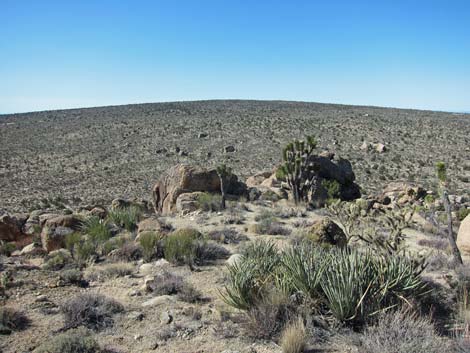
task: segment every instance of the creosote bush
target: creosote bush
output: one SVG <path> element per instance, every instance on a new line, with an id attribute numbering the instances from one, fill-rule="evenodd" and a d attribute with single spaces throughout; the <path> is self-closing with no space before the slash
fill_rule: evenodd
<path id="1" fill-rule="evenodd" d="M 202 239 L 202 234 L 197 231 L 197 230 L 189 228 L 185 228 L 174 231 L 166 237 L 164 243 L 164 256 L 167 261 L 179 265 L 186 264 L 190 266 L 194 265 L 196 254 L 196 242 L 198 239 Z"/>
<path id="2" fill-rule="evenodd" d="M 45 262 L 43 266 L 43 269 L 53 271 L 59 270 L 63 268 L 72 263 L 72 259 L 70 255 L 67 251 L 63 250 L 59 250 L 52 252 L 46 257 Z"/>
<path id="3" fill-rule="evenodd" d="M 368 353 L 419 353 L 423 352 L 430 353 L 434 353 L 451 352 L 451 347 L 449 343 L 437 334 L 432 323 L 428 319 L 417 316 L 411 312 L 397 311 L 382 314 L 375 325 L 367 327 L 361 338 L 361 352 Z"/>
<path id="4" fill-rule="evenodd" d="M 94 338 L 93 338 L 88 330 L 81 328 L 73 329 L 55 336 L 51 339 L 44 342 L 35 352 L 38 353 L 101 353 L 102 351 Z"/>
<path id="5" fill-rule="evenodd" d="M 30 321 L 26 315 L 21 311 L 8 307 L 4 306 L 0 308 L 0 335 L 4 334 L 8 334 L 14 331 L 19 331 L 23 330 L 29 326 Z"/>
<path id="6" fill-rule="evenodd" d="M 193 303 L 197 302 L 201 297 L 201 293 L 188 283 L 181 277 L 174 274 L 168 271 L 164 271 L 162 274 L 155 276 L 154 281 L 150 285 L 152 292 L 157 295 L 177 295 L 179 299 L 186 302 Z"/>
<path id="7" fill-rule="evenodd" d="M 221 205 L 222 197 L 220 194 L 215 194 L 204 192 L 199 195 L 197 199 L 198 206 L 204 211 L 210 211 L 214 212 L 221 211 L 222 209 Z"/>
<path id="8" fill-rule="evenodd" d="M 162 237 L 153 232 L 144 232 L 139 235 L 139 243 L 142 249 L 143 258 L 145 262 L 150 262 L 157 254 L 157 246 L 158 242 Z"/>
<path id="9" fill-rule="evenodd" d="M 86 293 L 88 294 L 80 294 L 68 300 L 61 306 L 61 310 L 64 316 L 65 327 L 66 329 L 84 326 L 90 329 L 99 329 L 113 325 L 113 315 L 123 311 L 124 309 L 121 304 L 114 300 L 98 294 Z"/>
<path id="10" fill-rule="evenodd" d="M 108 280 L 126 276 L 127 275 L 131 275 L 134 271 L 134 265 L 127 263 L 111 263 L 106 265 L 98 266 L 94 266 L 88 267 L 85 273 L 85 279 L 92 281 L 100 281 L 100 282 Z"/>

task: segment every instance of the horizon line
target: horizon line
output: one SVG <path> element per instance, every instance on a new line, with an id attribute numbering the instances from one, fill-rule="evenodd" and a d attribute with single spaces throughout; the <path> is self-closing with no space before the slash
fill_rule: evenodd
<path id="1" fill-rule="evenodd" d="M 137 102 L 118 104 L 108 104 L 93 106 L 81 106 L 60 108 L 36 110 L 5 113 L 0 112 L 0 117 L 15 115 L 29 114 L 62 111 L 87 109 L 96 109 L 128 106 L 135 105 L 161 104 L 182 103 L 209 102 L 226 101 L 240 101 L 263 102 L 274 102 L 299 103 L 333 105 L 381 109 L 393 109 L 406 110 L 430 112 L 467 115 L 470 114 L 470 110 L 438 110 L 419 108 L 404 107 L 372 105 L 326 102 L 299 100 L 271 99 L 256 99 L 234 98 L 215 98 L 213 99 L 199 99 L 185 100 L 163 101 L 155 101 Z"/>

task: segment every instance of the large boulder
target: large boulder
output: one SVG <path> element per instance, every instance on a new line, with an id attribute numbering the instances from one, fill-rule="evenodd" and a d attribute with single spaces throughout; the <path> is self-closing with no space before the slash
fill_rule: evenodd
<path id="1" fill-rule="evenodd" d="M 176 203 L 178 196 L 184 193 L 201 192 L 207 192 L 216 193 L 220 192 L 220 180 L 215 169 L 208 170 L 192 166 L 179 164 L 166 171 L 160 178 L 153 188 L 153 196 L 155 211 L 161 214 L 169 214 L 176 211 Z M 228 194 L 241 195 L 247 192 L 245 184 L 240 182 L 234 174 L 226 183 L 226 190 Z"/>
<path id="2" fill-rule="evenodd" d="M 0 215 L 0 240 L 6 241 L 8 242 L 13 241 L 17 241 L 23 238 L 26 235 L 22 232 L 22 228 L 27 219 L 22 219 L 25 217 L 18 217 L 14 215 L 10 215 L 5 213 Z"/>
<path id="3" fill-rule="evenodd" d="M 459 229 L 457 237 L 457 245 L 462 252 L 465 252 L 470 253 L 470 215 L 467 215 L 461 223 Z"/>
<path id="4" fill-rule="evenodd" d="M 355 175 L 353 171 L 351 163 L 347 160 L 342 158 L 338 158 L 332 153 L 327 151 L 325 152 L 311 157 L 310 161 L 319 178 L 316 189 L 309 198 L 310 202 L 315 206 L 319 207 L 323 206 L 331 195 L 328 195 L 327 182 L 336 182 L 338 187 L 339 194 L 335 196 L 344 201 L 351 201 L 361 197 L 360 187 L 355 182 Z"/>
<path id="5" fill-rule="evenodd" d="M 81 220 L 77 217 L 73 215 L 63 215 L 48 219 L 45 223 L 43 228 L 41 232 L 41 241 L 44 249 L 49 252 L 55 250 L 65 247 L 65 237 L 70 234 L 79 229 L 81 225 Z"/>
<path id="6" fill-rule="evenodd" d="M 346 246 L 347 242 L 347 238 L 345 234 L 341 228 L 334 222 L 329 218 L 323 218 L 312 225 L 309 229 L 306 235 L 309 240 L 319 244 L 323 246 L 325 245 L 330 246 L 332 245 L 342 247 Z"/>

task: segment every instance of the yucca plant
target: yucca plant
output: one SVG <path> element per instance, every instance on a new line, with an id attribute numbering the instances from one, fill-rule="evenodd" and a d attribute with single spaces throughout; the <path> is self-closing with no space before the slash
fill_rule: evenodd
<path id="1" fill-rule="evenodd" d="M 423 262 L 415 260 L 405 256 L 377 256 L 374 260 L 373 265 L 377 277 L 376 292 L 372 294 L 376 296 L 375 301 L 381 304 L 381 308 L 396 306 L 404 302 L 408 302 L 410 298 L 420 297 L 429 291 L 428 287 L 422 279 L 421 274 L 425 267 Z"/>
<path id="2" fill-rule="evenodd" d="M 323 272 L 323 276 L 320 284 L 326 300 L 327 305 L 336 319 L 342 322 L 351 321 L 356 321 L 362 317 L 366 308 L 365 303 L 367 294 L 372 290 L 376 282 L 376 275 L 373 270 L 371 253 L 362 254 L 356 251 L 341 250 L 332 252 L 328 256 L 328 270 Z"/>
<path id="3" fill-rule="evenodd" d="M 246 247 L 242 255 L 241 260 L 232 265 L 227 265 L 228 273 L 228 282 L 221 294 L 223 300 L 228 304 L 238 309 L 244 310 L 248 310 L 254 305 L 261 300 L 266 293 L 268 287 L 272 287 L 275 282 L 278 268 L 280 264 L 280 256 L 274 243 L 272 242 L 255 242 Z"/>
<path id="4" fill-rule="evenodd" d="M 285 250 L 281 257 L 282 268 L 279 272 L 279 277 L 278 286 L 281 286 L 283 290 L 295 291 L 299 291 L 313 299 L 317 298 L 319 294 L 320 281 L 324 270 L 327 264 L 327 251 L 322 248 L 315 247 L 305 242 L 298 247 L 291 247 Z"/>
<path id="5" fill-rule="evenodd" d="M 142 215 L 142 211 L 139 207 L 135 206 L 131 206 L 129 207 L 123 207 L 114 209 L 109 212 L 108 216 L 108 220 L 120 227 L 124 228 L 131 232 L 135 230 L 140 219 Z"/>
<path id="6" fill-rule="evenodd" d="M 101 244 L 108 240 L 112 235 L 110 231 L 107 223 L 102 220 L 99 217 L 93 216 L 82 222 L 81 231 L 85 234 L 89 236 L 90 240 L 96 244 Z"/>
<path id="7" fill-rule="evenodd" d="M 255 273 L 255 269 L 251 260 L 242 260 L 227 266 L 228 272 L 228 283 L 220 293 L 223 300 L 229 305 L 240 310 L 249 310 L 262 297 L 260 284 Z"/>

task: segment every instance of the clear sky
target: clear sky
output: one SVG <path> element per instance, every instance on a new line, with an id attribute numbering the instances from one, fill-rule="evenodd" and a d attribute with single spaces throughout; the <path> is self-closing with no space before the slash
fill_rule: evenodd
<path id="1" fill-rule="evenodd" d="M 0 0 L 0 113 L 147 102 L 232 98 L 243 99 L 277 99 L 459 111 L 470 111 L 470 1 L 436 0 L 345 1 L 334 0 L 310 1 L 236 1 L 212 0 L 174 1 L 44 0 Z"/>

